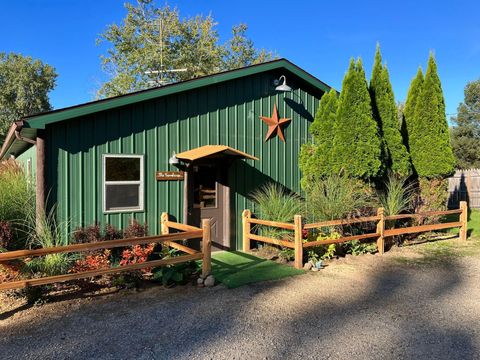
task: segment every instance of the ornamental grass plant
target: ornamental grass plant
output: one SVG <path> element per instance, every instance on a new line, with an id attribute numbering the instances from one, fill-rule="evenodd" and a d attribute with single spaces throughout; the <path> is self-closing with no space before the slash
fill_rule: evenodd
<path id="1" fill-rule="evenodd" d="M 412 209 L 416 197 L 415 188 L 413 183 L 408 183 L 408 178 L 404 176 L 400 176 L 390 173 L 384 184 L 384 191 L 379 193 L 378 197 L 381 204 L 384 209 L 386 216 L 401 214 L 401 213 Z"/>
<path id="2" fill-rule="evenodd" d="M 321 179 L 316 179 L 310 183 L 306 190 L 306 209 L 307 217 L 309 222 L 315 222 L 357 217 L 369 212 L 371 212 L 371 208 L 375 205 L 375 197 L 369 186 L 360 180 L 351 178 L 345 175 L 332 174 Z"/>
<path id="3" fill-rule="evenodd" d="M 258 209 L 258 213 L 261 219 L 280 222 L 289 223 L 293 222 L 295 214 L 302 214 L 304 206 L 301 198 L 296 194 L 289 191 L 284 187 L 276 183 L 267 183 L 251 194 L 251 199 L 255 202 Z M 292 235 L 290 231 L 282 229 L 262 226 L 259 229 L 262 235 L 275 238 L 287 238 Z"/>
<path id="4" fill-rule="evenodd" d="M 15 250 L 25 248 L 27 239 L 26 231 L 30 224 L 26 223 L 25 219 L 32 219 L 32 215 L 35 210 L 35 193 L 34 186 L 28 178 L 26 177 L 22 167 L 14 160 L 0 161 L 0 222 L 2 230 L 0 232 L 0 247 L 6 250 Z"/>
<path id="5" fill-rule="evenodd" d="M 67 223 L 61 223 L 57 222 L 55 214 L 55 207 L 54 205 L 48 213 L 40 215 L 37 219 L 37 224 L 34 219 L 26 219 L 26 226 L 28 229 L 28 242 L 31 248 L 44 248 L 66 246 L 70 244 L 69 236 L 66 233 Z M 61 275 L 67 273 L 74 264 L 78 256 L 77 254 L 65 253 L 59 253 L 57 254 L 51 254 L 40 257 L 36 257 L 26 264 L 27 269 L 34 274 L 40 273 L 47 276 Z"/>

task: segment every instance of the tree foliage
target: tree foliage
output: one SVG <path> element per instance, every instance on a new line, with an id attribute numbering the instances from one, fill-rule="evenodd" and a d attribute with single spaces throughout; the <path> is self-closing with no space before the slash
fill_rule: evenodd
<path id="1" fill-rule="evenodd" d="M 414 130 L 415 124 L 414 117 L 415 113 L 415 109 L 421 89 L 423 85 L 424 80 L 424 76 L 421 68 L 419 66 L 416 76 L 412 80 L 407 94 L 407 98 L 403 110 L 403 119 L 404 141 L 408 149 L 410 150 L 409 138 L 409 134 Z"/>
<path id="2" fill-rule="evenodd" d="M 15 121 L 29 115 L 44 111 L 50 110 L 51 106 L 49 102 L 48 93 L 54 88 L 57 76 L 54 68 L 44 63 L 40 60 L 14 53 L 0 53 L 0 143 L 2 143 L 10 125 Z"/>
<path id="3" fill-rule="evenodd" d="M 383 143 L 383 162 L 387 169 L 392 172 L 401 176 L 405 176 L 409 174 L 411 169 L 409 154 L 403 142 L 398 120 L 398 110 L 395 101 L 394 95 L 386 65 L 382 65 L 382 59 L 379 46 L 377 45 L 374 64 L 369 88 L 372 101 L 373 114 L 378 124 Z"/>
<path id="4" fill-rule="evenodd" d="M 127 14 L 122 24 L 111 24 L 96 42 L 108 42 L 111 46 L 101 58 L 103 70 L 111 77 L 101 87 L 96 95 L 101 98 L 113 96 L 147 88 L 153 84 L 157 84 L 180 81 L 270 60 L 274 55 L 264 50 L 255 49 L 253 42 L 246 37 L 247 27 L 244 23 L 232 28 L 233 37 L 224 44 L 220 44 L 215 21 L 211 15 L 205 16 L 199 15 L 188 18 L 181 18 L 178 9 L 167 6 L 157 8 L 152 0 L 138 0 L 136 5 L 126 3 Z M 160 70 L 183 69 L 188 69 L 184 72 L 159 72 Z"/>
<path id="5" fill-rule="evenodd" d="M 367 178 L 376 176 L 380 170 L 381 164 L 380 156 L 381 154 L 381 143 L 378 132 L 376 121 L 373 119 L 370 96 L 364 70 L 360 59 L 356 62 L 352 59 L 348 70 L 343 80 L 341 94 L 339 100 L 338 108 L 335 126 L 335 135 L 333 143 L 333 158 L 334 166 L 337 172 L 342 172 L 347 175 L 359 178 Z"/>
<path id="6" fill-rule="evenodd" d="M 332 89 L 321 97 L 320 103 L 313 122 L 309 129 L 312 136 L 312 141 L 302 145 L 300 153 L 300 168 L 302 172 L 302 187 L 306 188 L 307 184 L 317 178 L 321 178 L 332 173 L 332 152 L 334 133 L 335 120 L 338 106 L 338 96 L 336 90 Z"/>
<path id="7" fill-rule="evenodd" d="M 409 123 L 407 117 L 407 122 L 410 152 L 413 165 L 417 173 L 420 177 L 431 178 L 439 178 L 447 176 L 453 172 L 455 164 L 452 148 L 450 144 L 449 131 L 446 116 L 444 98 L 440 80 L 437 71 L 437 66 L 433 56 L 431 53 L 429 60 L 424 82 L 421 87 L 416 103 L 413 117 Z M 407 106 L 409 105 L 407 98 Z"/>
<path id="8" fill-rule="evenodd" d="M 451 136 L 452 146 L 457 162 L 457 167 L 465 169 L 468 168 L 480 168 L 480 79 L 469 83 L 465 86 L 464 93 L 464 101 L 458 106 L 458 112 L 456 117 L 452 117 L 452 121 L 456 126 L 451 129 Z"/>

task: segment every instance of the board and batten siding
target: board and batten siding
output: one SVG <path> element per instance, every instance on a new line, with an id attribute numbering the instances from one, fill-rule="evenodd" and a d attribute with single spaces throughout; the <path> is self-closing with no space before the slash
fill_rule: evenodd
<path id="1" fill-rule="evenodd" d="M 287 93 L 276 93 L 272 86 L 273 79 L 278 78 L 280 73 L 274 71 L 245 77 L 106 111 L 47 126 L 47 178 L 50 205 L 56 203 L 59 220 L 69 224 L 69 230 L 98 223 L 103 226 L 108 223 L 120 229 L 124 229 L 132 218 L 148 223 L 150 233 L 157 235 L 160 231 L 159 223 L 161 212 L 166 211 L 183 223 L 183 181 L 156 181 L 155 171 L 178 170 L 167 163 L 173 151 L 180 152 L 208 144 L 218 144 L 227 145 L 258 157 L 259 161 L 237 159 L 229 170 L 229 181 L 231 188 L 231 216 L 235 217 L 237 234 L 241 229 L 241 213 L 244 208 L 254 208 L 248 199 L 249 194 L 263 183 L 270 180 L 279 182 L 294 191 L 300 192 L 300 172 L 298 164 L 298 155 L 301 145 L 307 140 L 309 127 L 318 106 L 321 93 L 305 87 L 300 80 L 297 85 L 292 76 L 286 78 L 295 91 Z M 144 154 L 144 212 L 103 213 L 102 158 L 103 154 Z M 291 118 L 291 122 L 285 130 L 286 144 L 277 137 L 264 143 L 267 127 L 258 117 L 271 115 L 275 102 L 278 106 L 279 116 Z M 233 247 L 240 248 L 241 239 L 237 236 Z"/>
<path id="2" fill-rule="evenodd" d="M 464 169 L 462 170 L 456 170 L 455 174 L 448 178 L 448 208 L 458 208 L 461 201 L 467 201 L 469 208 L 480 208 L 480 169 Z"/>

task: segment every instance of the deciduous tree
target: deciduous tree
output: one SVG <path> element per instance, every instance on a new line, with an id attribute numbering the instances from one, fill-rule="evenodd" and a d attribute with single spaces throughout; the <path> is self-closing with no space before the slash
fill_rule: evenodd
<path id="1" fill-rule="evenodd" d="M 2 143 L 9 127 L 13 122 L 26 116 L 51 109 L 48 94 L 54 87 L 57 76 L 54 68 L 40 60 L 14 53 L 0 53 L 0 144 Z"/>
<path id="2" fill-rule="evenodd" d="M 101 58 L 103 70 L 111 77 L 101 87 L 96 95 L 101 98 L 118 95 L 162 84 L 189 79 L 272 59 L 273 54 L 264 50 L 256 50 L 252 41 L 246 37 L 247 26 L 243 23 L 232 28 L 233 37 L 224 44 L 220 44 L 215 21 L 211 15 L 205 16 L 199 15 L 188 18 L 181 18 L 178 9 L 167 6 L 157 8 L 152 0 L 138 0 L 136 5 L 126 3 L 127 14 L 122 24 L 111 24 L 96 42 L 100 43 L 108 42 L 111 46 Z M 172 72 L 171 69 L 187 69 L 182 72 Z"/>

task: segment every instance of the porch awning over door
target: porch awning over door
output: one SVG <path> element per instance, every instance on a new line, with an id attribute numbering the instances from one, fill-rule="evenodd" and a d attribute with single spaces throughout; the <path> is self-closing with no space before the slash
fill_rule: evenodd
<path id="1" fill-rule="evenodd" d="M 230 147 L 225 145 L 207 145 L 196 148 L 176 154 L 176 157 L 186 162 L 193 162 L 193 161 L 209 157 L 216 157 L 229 156 L 239 158 L 250 159 L 255 160 L 259 160 L 259 159 L 251 155 L 236 149 Z"/>

